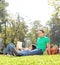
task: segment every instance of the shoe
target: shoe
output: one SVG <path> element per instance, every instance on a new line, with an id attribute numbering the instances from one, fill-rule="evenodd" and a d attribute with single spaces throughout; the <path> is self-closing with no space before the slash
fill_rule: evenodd
<path id="1" fill-rule="evenodd" d="M 17 53 L 16 49 L 12 48 L 13 55 L 16 56 L 14 55 L 18 56 L 18 51 Z"/>

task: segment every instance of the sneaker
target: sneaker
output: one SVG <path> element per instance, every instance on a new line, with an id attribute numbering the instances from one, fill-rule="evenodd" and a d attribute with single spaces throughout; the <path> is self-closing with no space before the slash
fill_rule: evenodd
<path id="1" fill-rule="evenodd" d="M 12 53 L 13 51 L 15 57 L 15 55 L 18 56 L 18 53 L 16 49 L 12 48 Z"/>

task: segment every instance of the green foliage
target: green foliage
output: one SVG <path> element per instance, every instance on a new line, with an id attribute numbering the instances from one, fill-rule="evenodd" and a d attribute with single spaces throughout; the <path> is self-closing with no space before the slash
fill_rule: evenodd
<path id="1" fill-rule="evenodd" d="M 49 1 L 49 5 L 53 6 L 54 7 L 54 11 L 52 15 L 51 20 L 50 20 L 48 25 L 50 26 L 50 35 L 52 43 L 54 43 L 60 45 L 60 35 L 59 37 L 60 33 L 60 3 L 59 5 L 60 1 L 60 0 L 47 0 Z"/>
<path id="2" fill-rule="evenodd" d="M 27 56 L 19 57 L 7 56 L 0 55 L 0 65 L 60 65 L 60 55 L 42 55 L 38 56 L 40 55 Z M 1 59 L 2 59 L 2 60 L 1 61 Z"/>
<path id="3" fill-rule="evenodd" d="M 2 24 L 5 24 L 5 30 L 6 28 L 7 15 L 6 7 L 8 6 L 8 2 L 7 4 L 6 0 L 0 0 L 0 20 Z M 5 34 L 4 35 L 3 33 L 4 37 L 3 40 L 4 38 L 4 43 L 6 46 L 6 32 L 4 31 Z M 2 27 L 1 25 L 1 29 L 2 31 Z"/>
<path id="4" fill-rule="evenodd" d="M 1 24 L 0 22 L 0 34 L 2 30 Z"/>
<path id="5" fill-rule="evenodd" d="M 0 0 L 0 20 L 4 20 L 5 19 L 7 14 L 6 11 L 6 6 L 8 6 L 8 3 L 5 2 L 5 0 Z"/>
<path id="6" fill-rule="evenodd" d="M 33 23 L 33 24 L 30 34 L 32 43 L 36 43 L 36 40 L 38 36 L 37 34 L 38 30 L 43 26 L 41 25 L 39 20 L 35 20 Z"/>
<path id="7" fill-rule="evenodd" d="M 24 42 L 25 35 L 27 31 L 27 27 L 24 20 L 22 18 L 20 21 L 20 17 L 17 17 L 17 20 L 14 20 L 11 18 L 10 17 L 6 23 L 6 30 L 5 31 L 5 26 L 3 24 L 2 27 L 2 33 L 4 34 L 3 39 L 4 41 L 5 33 L 6 31 L 6 43 L 8 43 L 12 41 L 10 40 L 14 40 L 15 43 L 19 40 L 23 42 Z"/>

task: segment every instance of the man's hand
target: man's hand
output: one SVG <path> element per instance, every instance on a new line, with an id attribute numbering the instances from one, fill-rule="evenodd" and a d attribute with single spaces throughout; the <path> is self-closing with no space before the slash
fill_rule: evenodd
<path id="1" fill-rule="evenodd" d="M 46 50 L 47 54 L 49 54 L 50 56 L 51 52 L 50 44 L 48 42 Z"/>

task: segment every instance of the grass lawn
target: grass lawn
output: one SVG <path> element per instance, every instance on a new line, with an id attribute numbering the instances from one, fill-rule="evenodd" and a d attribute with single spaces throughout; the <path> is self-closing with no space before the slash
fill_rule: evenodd
<path id="1" fill-rule="evenodd" d="M 9 56 L 0 55 L 0 65 L 60 65 L 60 55 L 40 55 L 28 56 L 23 56 L 19 57 Z"/>

